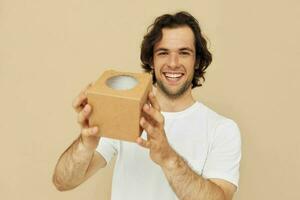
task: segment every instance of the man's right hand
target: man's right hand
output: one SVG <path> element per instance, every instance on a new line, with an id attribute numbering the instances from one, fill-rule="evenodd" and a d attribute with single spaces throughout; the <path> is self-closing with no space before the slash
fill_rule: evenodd
<path id="1" fill-rule="evenodd" d="M 78 123 L 80 124 L 81 128 L 81 132 L 80 137 L 81 141 L 85 147 L 91 150 L 95 150 L 96 149 L 100 139 L 99 128 L 96 126 L 90 126 L 89 122 L 89 118 L 92 112 L 92 106 L 88 104 L 86 92 L 89 87 L 93 84 L 90 83 L 85 89 L 81 91 L 79 95 L 74 99 L 73 103 L 73 107 L 78 114 Z"/>
<path id="2" fill-rule="evenodd" d="M 86 92 L 91 85 L 90 83 L 75 99 L 73 102 L 73 106 L 78 114 L 78 121 L 81 127 L 80 137 L 75 140 L 64 152 L 60 157 L 55 168 L 53 176 L 53 182 L 57 189 L 61 191 L 69 190 L 75 188 L 86 180 L 91 176 L 96 173 L 97 170 L 106 166 L 106 161 L 103 156 L 95 151 L 98 145 L 100 138 L 98 127 L 94 126 L 90 126 L 89 121 L 90 116 L 92 112 L 92 107 L 88 104 Z"/>

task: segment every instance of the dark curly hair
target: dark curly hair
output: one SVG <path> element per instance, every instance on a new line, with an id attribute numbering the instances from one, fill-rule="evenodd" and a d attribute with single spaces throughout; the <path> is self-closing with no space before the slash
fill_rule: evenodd
<path id="1" fill-rule="evenodd" d="M 194 76 L 192 82 L 192 88 L 202 86 L 201 79 L 205 80 L 204 75 L 207 68 L 210 64 L 212 60 L 212 56 L 207 47 L 207 42 L 201 32 L 200 28 L 199 23 L 192 15 L 187 12 L 182 11 L 174 14 L 174 15 L 169 14 L 165 14 L 155 19 L 154 23 L 148 27 L 147 32 L 142 41 L 140 58 L 142 62 L 142 67 L 145 72 L 151 72 L 153 63 L 153 51 L 154 45 L 162 39 L 162 28 L 175 28 L 179 27 L 186 26 L 190 27 L 194 34 L 195 41 L 196 57 Z M 153 83 L 156 83 L 156 78 L 157 77 L 153 76 Z"/>

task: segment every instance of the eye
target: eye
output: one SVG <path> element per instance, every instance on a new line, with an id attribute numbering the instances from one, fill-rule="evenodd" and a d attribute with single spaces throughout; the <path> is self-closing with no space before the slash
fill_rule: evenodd
<path id="1" fill-rule="evenodd" d="M 190 55 L 190 52 L 186 51 L 182 51 L 181 53 L 180 51 L 180 55 Z"/>
<path id="2" fill-rule="evenodd" d="M 158 52 L 157 55 L 161 56 L 169 54 L 166 52 Z"/>

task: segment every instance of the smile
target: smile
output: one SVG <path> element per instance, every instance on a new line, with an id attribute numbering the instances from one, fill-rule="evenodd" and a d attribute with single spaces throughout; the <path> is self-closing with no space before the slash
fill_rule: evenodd
<path id="1" fill-rule="evenodd" d="M 184 73 L 180 72 L 163 72 L 163 74 L 166 80 L 172 83 L 177 83 L 184 75 Z"/>

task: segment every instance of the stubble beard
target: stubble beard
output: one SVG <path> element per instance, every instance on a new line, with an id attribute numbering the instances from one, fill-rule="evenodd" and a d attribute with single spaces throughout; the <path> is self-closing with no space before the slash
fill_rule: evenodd
<path id="1" fill-rule="evenodd" d="M 186 93 L 189 88 L 191 87 L 194 74 L 191 75 L 180 87 L 180 88 L 175 91 L 171 91 L 166 85 L 164 85 L 162 81 L 157 79 L 156 81 L 157 85 L 159 88 L 168 98 L 173 99 L 177 99 Z"/>

